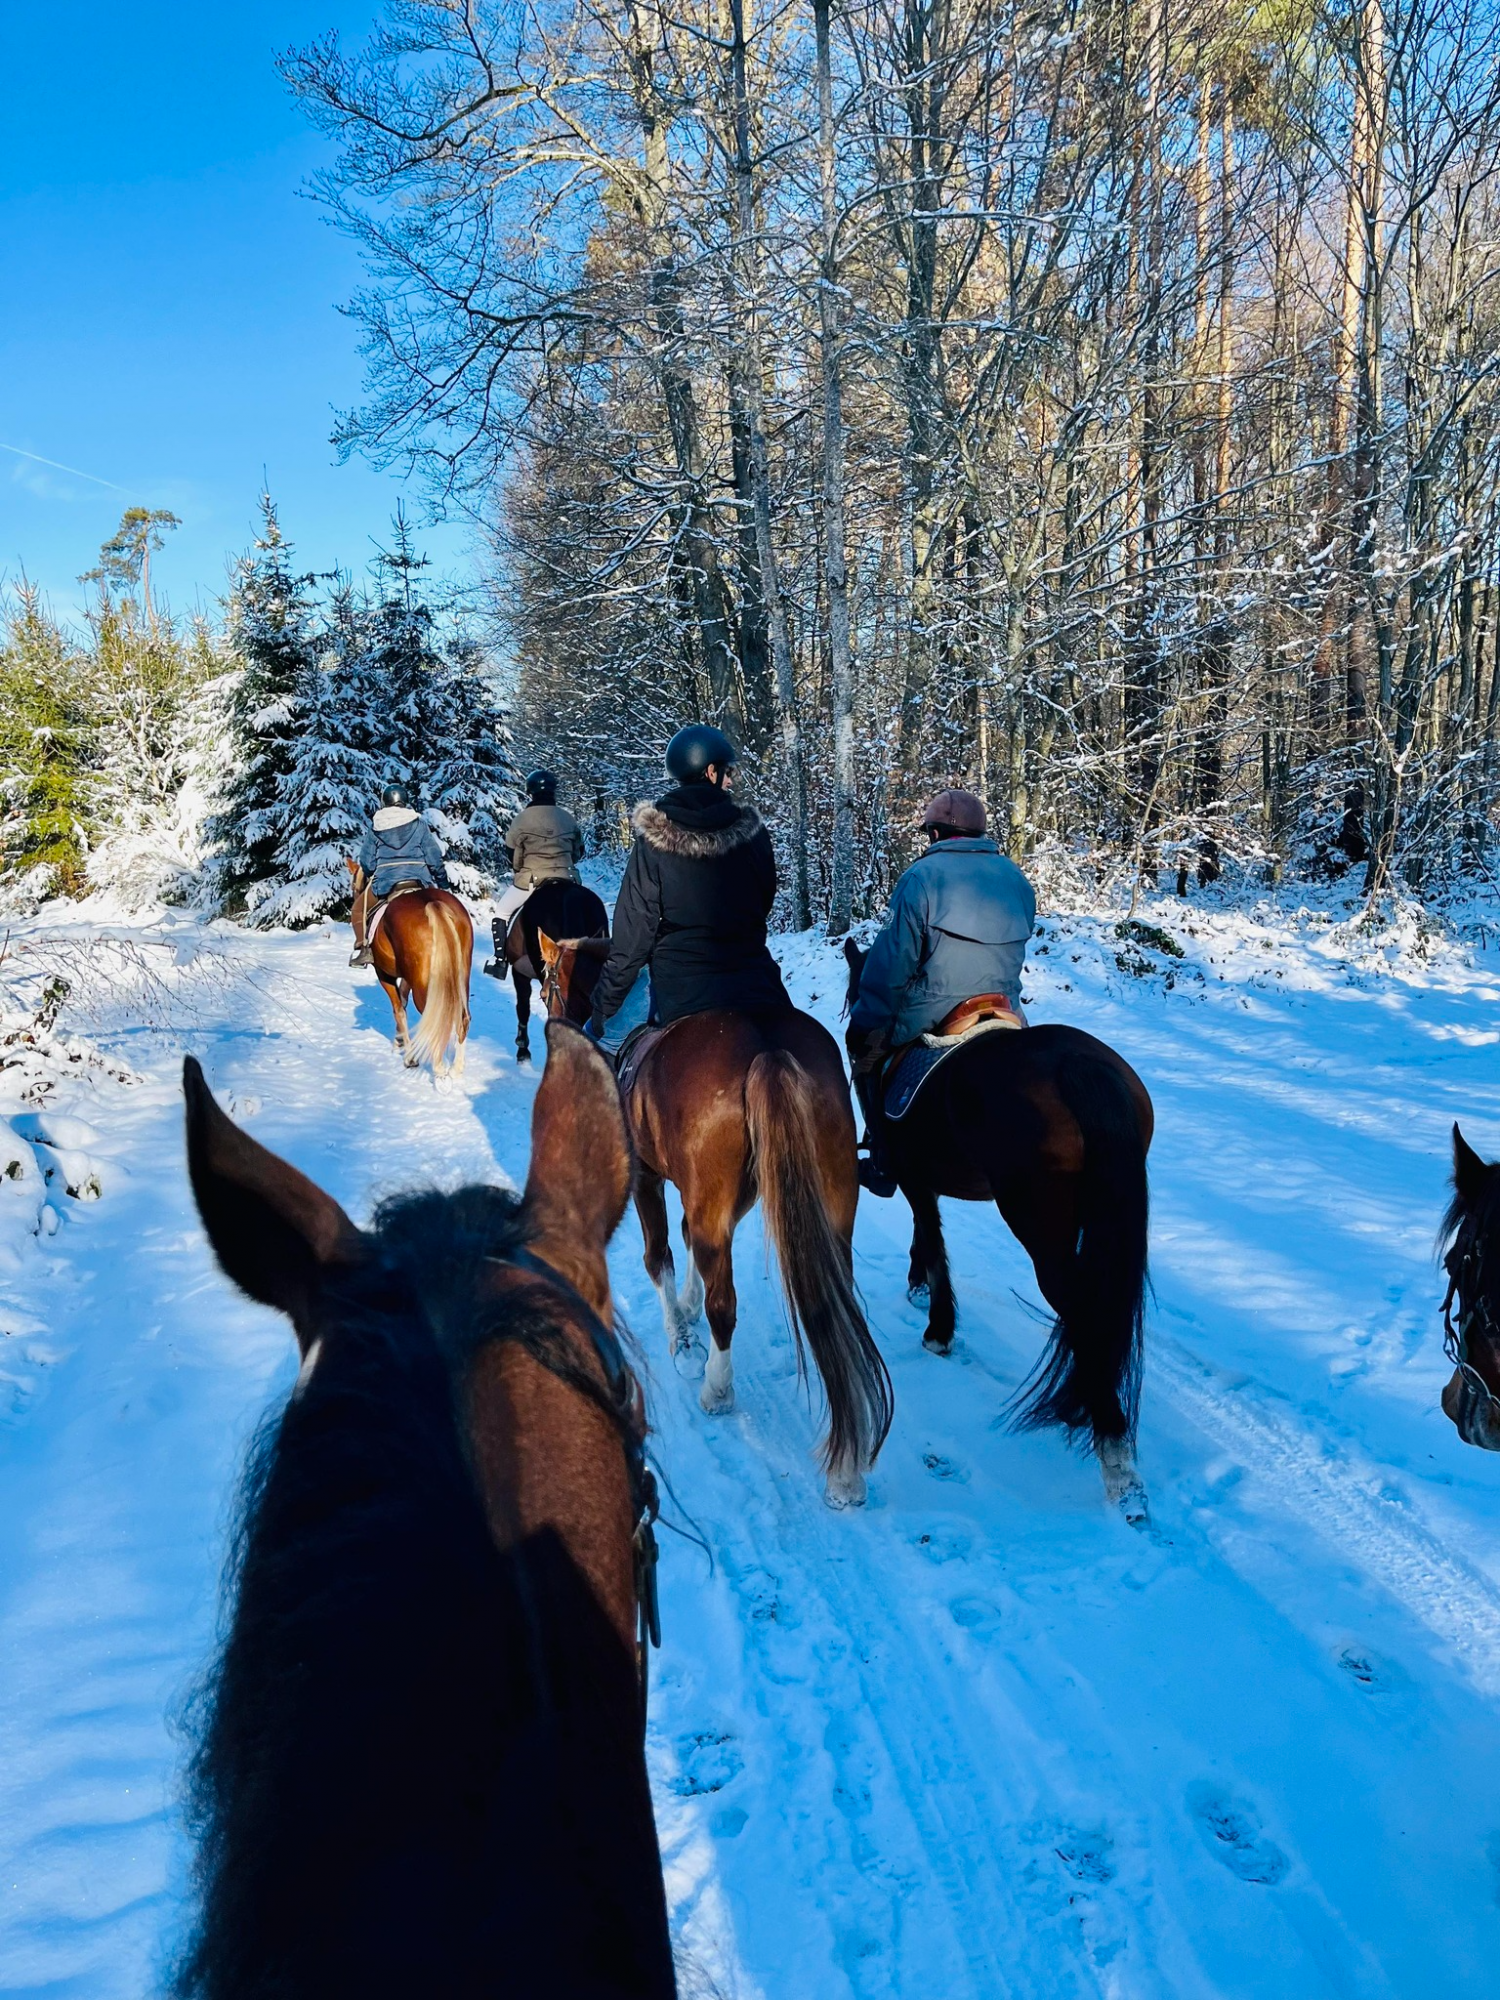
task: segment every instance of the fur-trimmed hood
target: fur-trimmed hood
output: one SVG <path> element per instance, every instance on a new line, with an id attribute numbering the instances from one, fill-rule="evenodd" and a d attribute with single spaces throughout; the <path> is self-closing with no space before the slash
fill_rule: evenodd
<path id="1" fill-rule="evenodd" d="M 758 812 L 748 805 L 737 807 L 735 820 L 720 828 L 692 827 L 670 817 L 657 802 L 642 800 L 635 807 L 631 817 L 632 830 L 650 846 L 663 853 L 693 859 L 713 859 L 749 842 L 761 831 L 762 823 Z"/>
<path id="2" fill-rule="evenodd" d="M 418 819 L 419 815 L 414 809 L 399 807 L 381 807 L 373 815 L 373 827 L 377 833 L 388 832 L 409 824 Z"/>

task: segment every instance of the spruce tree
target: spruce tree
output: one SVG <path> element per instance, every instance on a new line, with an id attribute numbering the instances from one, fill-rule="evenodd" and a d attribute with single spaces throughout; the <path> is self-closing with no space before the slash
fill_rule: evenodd
<path id="1" fill-rule="evenodd" d="M 383 781 L 385 762 L 380 694 L 368 656 L 366 623 L 346 584 L 335 593 L 323 655 L 311 663 L 299 686 L 293 764 L 277 789 L 284 834 L 281 855 L 282 877 L 256 905 L 256 921 L 300 927 L 348 911 L 351 887 L 345 858 L 356 854 Z"/>
<path id="2" fill-rule="evenodd" d="M 84 663 L 78 651 L 44 605 L 36 588 L 24 582 L 14 588 L 5 610 L 0 647 L 0 881 L 7 899 L 33 903 L 55 893 L 74 894 L 82 890 L 88 845 L 88 775 L 93 753 L 83 681 Z"/>
<path id="3" fill-rule="evenodd" d="M 454 887 L 469 898 L 488 894 L 503 863 L 503 831 L 520 803 L 520 789 L 510 754 L 510 732 L 478 647 L 461 634 L 445 647 L 430 703 L 439 751 L 424 773 L 422 793 L 426 816 L 444 847 Z"/>
<path id="4" fill-rule="evenodd" d="M 287 791 L 296 764 L 299 702 L 307 695 L 317 663 L 308 586 L 313 579 L 295 573 L 292 547 L 282 534 L 269 493 L 261 495 L 263 528 L 250 554 L 240 561 L 230 605 L 229 640 L 240 674 L 231 696 L 229 726 L 232 766 L 210 828 L 217 850 L 217 889 L 220 906 L 229 913 L 253 912 L 286 877 Z"/>

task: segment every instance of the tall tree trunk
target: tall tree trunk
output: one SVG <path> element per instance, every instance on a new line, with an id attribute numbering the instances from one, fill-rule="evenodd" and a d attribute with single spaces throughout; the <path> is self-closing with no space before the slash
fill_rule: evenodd
<path id="1" fill-rule="evenodd" d="M 832 93 L 829 0 L 814 0 L 819 130 L 818 148 L 821 209 L 821 263 L 819 275 L 820 356 L 823 398 L 822 481 L 833 744 L 833 831 L 829 930 L 834 936 L 847 933 L 852 915 L 855 844 L 855 682 L 851 651 L 846 545 L 844 420 L 843 416 L 837 248 L 837 170 Z"/>
<path id="2" fill-rule="evenodd" d="M 756 209 L 747 68 L 744 0 L 732 0 L 731 80 L 733 101 L 734 264 L 747 337 L 738 366 L 749 434 L 752 499 L 762 586 L 771 640 L 783 761 L 792 810 L 793 898 L 797 928 L 806 928 L 812 923 L 809 885 L 806 777 L 791 650 L 772 529 L 768 456 L 763 415 L 763 362 L 759 333 L 759 262 L 756 244 Z"/>

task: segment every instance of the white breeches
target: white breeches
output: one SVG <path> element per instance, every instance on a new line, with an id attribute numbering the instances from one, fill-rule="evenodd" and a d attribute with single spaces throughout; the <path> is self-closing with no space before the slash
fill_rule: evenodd
<path id="1" fill-rule="evenodd" d="M 531 890 L 519 888 L 512 882 L 504 888 L 499 897 L 497 905 L 497 917 L 507 927 L 529 897 Z"/>

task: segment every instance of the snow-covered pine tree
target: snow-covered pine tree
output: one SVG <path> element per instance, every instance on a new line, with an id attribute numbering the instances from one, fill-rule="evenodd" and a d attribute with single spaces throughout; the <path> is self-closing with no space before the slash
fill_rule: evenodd
<path id="1" fill-rule="evenodd" d="M 296 762 L 299 696 L 317 665 L 307 578 L 293 571 L 292 546 L 284 537 L 269 493 L 261 495 L 263 526 L 251 552 L 240 561 L 230 604 L 229 643 L 240 666 L 230 701 L 231 766 L 209 829 L 216 849 L 216 892 L 220 906 L 229 914 L 252 913 L 286 875 L 284 845 L 288 830 L 284 793 Z"/>
<path id="2" fill-rule="evenodd" d="M 82 684 L 83 662 L 79 651 L 44 604 L 36 588 L 23 580 L 12 588 L 0 618 L 0 904 L 26 907 L 57 893 L 77 893 L 82 887 L 88 846 L 86 777 L 93 751 Z"/>
<path id="3" fill-rule="evenodd" d="M 444 846 L 455 890 L 472 899 L 491 893 L 503 861 L 503 832 L 521 802 L 519 782 L 510 756 L 510 731 L 479 647 L 462 632 L 445 646 L 430 701 L 444 711 L 438 719 L 440 752 L 422 775 L 422 797 L 426 817 Z"/>
<path id="4" fill-rule="evenodd" d="M 369 654 L 367 621 L 345 582 L 335 590 L 322 656 L 309 664 L 297 691 L 297 729 L 291 770 L 278 782 L 278 812 L 283 832 L 280 859 L 282 878 L 255 904 L 255 921 L 300 927 L 347 911 L 351 893 L 345 857 L 356 854 L 384 779 L 386 730 L 380 688 Z"/>

